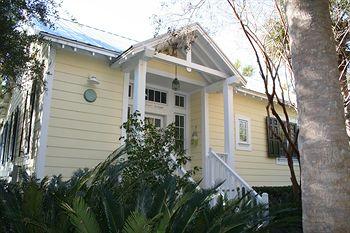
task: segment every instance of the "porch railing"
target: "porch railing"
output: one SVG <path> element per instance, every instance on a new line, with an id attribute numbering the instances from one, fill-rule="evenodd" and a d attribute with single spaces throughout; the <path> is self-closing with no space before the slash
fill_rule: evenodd
<path id="1" fill-rule="evenodd" d="M 256 202 L 256 203 L 264 205 L 268 208 L 268 194 L 264 193 L 260 195 L 244 180 L 219 157 L 221 157 L 210 148 L 208 156 L 208 178 L 211 186 L 212 186 L 220 182 L 224 183 L 217 189 L 222 193 L 229 199 L 239 198 L 247 194 L 251 196 Z"/>

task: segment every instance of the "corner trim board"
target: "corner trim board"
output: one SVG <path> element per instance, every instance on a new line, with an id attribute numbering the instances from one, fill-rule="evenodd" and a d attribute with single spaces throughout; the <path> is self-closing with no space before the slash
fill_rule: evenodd
<path id="1" fill-rule="evenodd" d="M 38 153 L 35 166 L 35 171 L 37 178 L 42 179 L 45 175 L 45 169 L 46 155 L 48 135 L 48 131 L 50 112 L 51 103 L 52 95 L 53 80 L 54 76 L 55 64 L 56 50 L 51 45 L 49 48 L 49 64 L 48 71 L 46 77 L 46 91 L 43 95 L 43 104 L 41 122 L 41 128 L 39 138 L 39 144 Z"/>

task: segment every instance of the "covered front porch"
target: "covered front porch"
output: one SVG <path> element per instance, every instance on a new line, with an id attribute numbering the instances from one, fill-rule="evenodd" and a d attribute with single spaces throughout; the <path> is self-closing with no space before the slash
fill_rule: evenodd
<path id="1" fill-rule="evenodd" d="M 137 111 L 141 113 L 141 119 L 152 123 L 158 127 L 163 127 L 174 122 L 178 132 L 178 140 L 185 150 L 192 157 L 191 166 L 197 166 L 202 168 L 199 176 L 204 178 L 204 185 L 210 186 L 208 162 L 209 149 L 213 147 L 230 168 L 234 170 L 234 139 L 233 92 L 235 87 L 244 84 L 244 80 L 228 61 L 208 40 L 202 32 L 197 31 L 198 37 L 189 50 L 183 51 L 178 57 L 159 52 L 155 49 L 157 42 L 153 41 L 148 44 L 136 45 L 123 54 L 119 58 L 112 66 L 121 68 L 124 73 L 123 122 L 127 120 L 128 114 Z M 179 80 L 179 87 L 174 87 L 174 79 Z"/>

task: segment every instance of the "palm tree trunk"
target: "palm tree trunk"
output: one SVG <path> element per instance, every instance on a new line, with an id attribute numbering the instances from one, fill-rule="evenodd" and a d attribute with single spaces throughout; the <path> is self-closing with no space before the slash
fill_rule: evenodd
<path id="1" fill-rule="evenodd" d="M 287 13 L 291 43 L 292 64 L 296 82 L 296 90 L 299 116 L 300 130 L 299 138 L 301 157 L 302 194 L 303 214 L 303 222 L 304 232 L 350 232 L 350 148 L 345 128 L 344 109 L 338 80 L 339 74 L 334 39 L 332 32 L 329 11 L 329 0 L 289 0 L 287 4 Z"/>

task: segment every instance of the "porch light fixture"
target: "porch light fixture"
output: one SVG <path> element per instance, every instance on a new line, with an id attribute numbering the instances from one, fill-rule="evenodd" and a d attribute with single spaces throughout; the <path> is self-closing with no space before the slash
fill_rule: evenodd
<path id="1" fill-rule="evenodd" d="M 97 85 L 101 83 L 100 82 L 96 77 L 97 76 L 91 76 L 89 77 L 88 78 L 88 83 L 91 84 Z"/>
<path id="2" fill-rule="evenodd" d="M 180 89 L 180 83 L 178 79 L 177 78 L 177 65 L 175 65 L 175 78 L 172 82 L 172 90 L 176 91 Z"/>
<path id="3" fill-rule="evenodd" d="M 191 144 L 195 146 L 199 145 L 198 144 L 199 137 L 198 136 L 197 130 L 197 126 L 195 126 L 195 129 L 192 134 L 191 140 Z"/>

